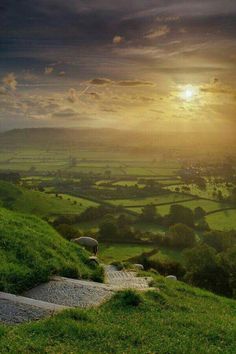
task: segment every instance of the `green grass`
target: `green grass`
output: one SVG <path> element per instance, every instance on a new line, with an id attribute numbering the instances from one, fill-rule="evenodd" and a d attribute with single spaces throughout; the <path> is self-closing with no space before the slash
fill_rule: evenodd
<path id="1" fill-rule="evenodd" d="M 89 231 L 93 233 L 98 231 L 99 229 L 99 227 L 100 221 L 96 220 L 94 221 L 81 222 L 75 225 L 74 226 L 79 230 L 83 232 L 89 232 Z"/>
<path id="2" fill-rule="evenodd" d="M 25 189 L 21 187 L 16 186 L 7 182 L 0 181 L 0 206 L 16 211 L 33 214 L 40 216 L 46 216 L 52 214 L 71 214 L 80 213 L 86 209 L 87 207 L 97 205 L 96 203 L 90 201 L 85 199 L 66 196 L 61 199 L 55 196 L 55 194 L 49 194 L 42 192 Z M 76 201 L 76 204 L 73 202 Z"/>
<path id="3" fill-rule="evenodd" d="M 163 227 L 154 223 L 148 222 L 150 223 L 144 222 L 136 222 L 138 223 L 134 224 L 134 229 L 136 229 L 144 232 L 148 231 L 149 232 L 158 233 L 162 233 L 166 231 L 167 230 Z"/>
<path id="4" fill-rule="evenodd" d="M 128 180 L 124 180 L 116 182 L 115 183 L 114 181 L 113 186 L 129 186 L 127 187 L 138 185 L 139 188 L 142 188 L 146 185 L 142 184 L 138 184 L 137 180 L 132 180 L 134 181 Z"/>
<path id="5" fill-rule="evenodd" d="M 99 247 L 99 259 L 106 263 L 110 263 L 114 261 L 118 261 L 120 262 L 128 260 L 128 259 L 139 255 L 145 252 L 149 252 L 154 248 L 151 246 L 147 246 L 136 244 L 131 245 L 127 244 L 114 244 L 110 245 L 104 244 L 100 244 Z"/>
<path id="6" fill-rule="evenodd" d="M 112 353 L 119 354 L 123 353 L 144 354 L 148 353 L 169 354 L 235 354 L 236 322 L 236 302 L 222 297 L 215 296 L 208 292 L 194 288 L 179 282 L 173 282 L 165 280 L 161 277 L 157 277 L 155 283 L 159 288 L 161 292 L 151 291 L 140 294 L 127 290 L 118 294 L 112 299 L 98 309 L 73 309 L 65 311 L 53 317 L 33 323 L 15 326 L 0 326 L 0 353 L 59 353 L 63 354 L 70 353 L 78 353 L 82 354 L 95 353 L 101 354 Z"/>
<path id="7" fill-rule="evenodd" d="M 60 274 L 65 276 L 89 278 L 93 276 L 93 270 L 87 265 L 88 261 L 88 254 L 76 245 L 65 240 L 53 229 L 46 223 L 34 216 L 30 216 L 16 213 L 0 208 L 0 257 L 1 261 L 0 266 L 0 291 L 11 292 L 18 293 L 48 279 L 51 274 Z"/>
<path id="8" fill-rule="evenodd" d="M 203 199 L 198 199 L 196 200 L 188 201 L 184 202 L 186 201 L 181 202 L 181 206 L 182 205 L 189 208 L 193 210 L 197 207 L 202 207 L 207 213 L 210 212 L 224 208 L 230 207 L 227 204 Z M 171 205 L 175 203 L 171 204 L 165 205 L 161 205 L 156 207 L 157 212 L 162 215 L 166 215 L 169 213 Z M 129 207 L 128 210 L 133 211 L 139 214 L 141 214 L 143 208 L 141 207 Z"/>
<path id="9" fill-rule="evenodd" d="M 158 251 L 158 252 L 154 254 L 154 255 L 150 257 L 150 260 L 158 260 L 162 261 L 169 260 L 182 261 L 182 256 L 181 251 L 174 250 L 168 249 L 170 248 L 161 247 Z"/>
<path id="10" fill-rule="evenodd" d="M 182 205 L 189 208 L 193 210 L 197 207 L 201 207 L 207 212 L 211 212 L 215 210 L 218 210 L 223 208 L 227 208 L 227 204 L 224 204 L 213 201 L 201 199 L 197 200 L 195 200 L 186 202 L 182 202 L 181 205 Z M 157 209 L 157 210 L 161 215 L 165 215 L 169 213 L 170 207 L 170 205 L 165 205 L 163 206 L 159 206 Z"/>
<path id="11" fill-rule="evenodd" d="M 223 196 L 227 198 L 230 194 L 231 188 L 228 188 L 225 183 L 219 183 L 215 184 L 211 182 L 207 182 L 206 185 L 206 189 L 201 189 L 196 186 L 198 185 L 193 184 L 187 185 L 181 184 L 183 185 L 174 185 L 167 187 L 165 187 L 172 191 L 175 191 L 176 187 L 180 189 L 181 192 L 184 185 L 190 188 L 190 191 L 188 193 L 204 198 L 214 198 L 213 195 L 214 189 L 215 187 L 217 191 L 219 190 L 221 191 Z"/>
<path id="12" fill-rule="evenodd" d="M 187 196 L 183 194 L 173 193 L 168 193 L 170 194 L 165 194 L 153 197 L 143 198 L 123 199 L 118 199 L 108 200 L 106 201 L 110 203 L 113 205 L 122 205 L 129 208 L 133 206 L 135 207 L 138 206 L 144 206 L 150 204 L 154 204 L 156 205 L 164 203 L 172 203 L 177 202 L 182 200 L 186 200 L 191 199 Z"/>
<path id="13" fill-rule="evenodd" d="M 68 194 L 59 194 L 60 198 L 61 196 L 63 200 L 66 200 L 71 202 L 75 202 L 85 209 L 89 207 L 94 207 L 98 206 L 98 203 L 94 202 L 84 198 L 72 196 Z"/>
<path id="14" fill-rule="evenodd" d="M 226 211 L 223 211 L 208 215 L 206 218 L 207 221 L 210 227 L 213 229 L 225 231 L 232 230 L 232 229 L 236 230 L 236 210 L 230 210 Z"/>

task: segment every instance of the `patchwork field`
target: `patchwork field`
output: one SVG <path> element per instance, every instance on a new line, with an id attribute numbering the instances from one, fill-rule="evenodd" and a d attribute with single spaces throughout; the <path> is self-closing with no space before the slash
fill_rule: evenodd
<path id="1" fill-rule="evenodd" d="M 225 231 L 236 229 L 236 210 L 226 210 L 228 211 L 223 211 L 208 215 L 206 218 L 207 221 L 209 225 L 212 229 L 215 229 Z"/>
<path id="2" fill-rule="evenodd" d="M 166 203 L 171 203 L 188 200 L 191 198 L 188 196 L 183 194 L 173 193 L 166 194 L 160 195 L 159 195 L 155 197 L 141 198 L 125 199 L 107 200 L 105 201 L 113 205 L 121 205 L 128 208 L 149 205 L 149 204 L 158 205 Z"/>
<path id="3" fill-rule="evenodd" d="M 152 247 L 150 246 L 141 245 L 137 244 L 130 245 L 126 244 L 114 244 L 110 245 L 102 244 L 99 247 L 99 257 L 103 262 L 107 263 L 111 263 L 114 261 L 120 261 L 120 262 L 128 260 L 128 259 L 139 255 L 145 252 L 148 252 L 152 250 Z"/>
<path id="4" fill-rule="evenodd" d="M 187 193 L 203 198 L 217 199 L 216 198 L 215 193 L 221 192 L 223 197 L 229 197 L 231 188 L 227 187 L 225 183 L 216 183 L 218 184 L 212 183 L 206 183 L 206 187 L 205 189 L 201 189 L 194 184 L 189 184 L 187 185 L 183 184 L 179 184 L 168 186 L 165 188 L 171 191 L 176 191 L 176 187 L 181 192 L 186 191 L 185 188 L 189 188 L 189 192 L 188 190 Z"/>

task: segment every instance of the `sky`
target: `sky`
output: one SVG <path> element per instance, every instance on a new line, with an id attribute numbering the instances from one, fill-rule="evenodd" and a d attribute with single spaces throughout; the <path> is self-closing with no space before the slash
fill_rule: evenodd
<path id="1" fill-rule="evenodd" d="M 195 132 L 236 132 L 236 0 L 230 0 L 47 0 L 1 0 L 0 7 L 0 130 L 16 128 L 49 126 L 58 127 L 103 127 L 168 132 L 188 131 Z"/>

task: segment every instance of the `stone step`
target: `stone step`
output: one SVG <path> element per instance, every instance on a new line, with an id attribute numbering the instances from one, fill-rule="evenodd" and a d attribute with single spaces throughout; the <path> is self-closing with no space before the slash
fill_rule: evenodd
<path id="1" fill-rule="evenodd" d="M 50 315 L 56 312 L 64 310 L 69 307 L 59 305 L 52 303 L 37 300 L 25 297 L 7 293 L 0 292 L 0 321 L 9 324 L 16 324 L 39 319 Z"/>
<path id="2" fill-rule="evenodd" d="M 54 312 L 63 310 L 68 307 L 63 305 L 59 305 L 51 302 L 47 302 L 31 298 L 23 296 L 20 296 L 8 293 L 0 292 L 0 301 L 5 300 L 10 301 L 16 303 L 23 304 L 40 308 L 44 310 L 48 310 Z"/>
<path id="3" fill-rule="evenodd" d="M 105 270 L 106 283 L 111 286 L 115 289 L 120 289 L 120 290 L 128 288 L 141 289 L 145 289 L 149 288 L 149 284 L 152 279 L 153 278 L 147 277 L 139 277 L 137 276 L 137 272 L 131 271 L 119 271 L 113 266 L 107 266 L 106 265 Z"/>
<path id="4" fill-rule="evenodd" d="M 61 277 L 57 277 L 46 283 L 38 286 L 26 292 L 24 295 L 31 298 L 48 302 L 52 302 L 61 305 L 72 307 L 89 307 L 96 306 L 102 304 L 106 300 L 110 298 L 113 294 L 113 290 L 107 285 L 89 281 L 79 280 L 70 279 Z"/>

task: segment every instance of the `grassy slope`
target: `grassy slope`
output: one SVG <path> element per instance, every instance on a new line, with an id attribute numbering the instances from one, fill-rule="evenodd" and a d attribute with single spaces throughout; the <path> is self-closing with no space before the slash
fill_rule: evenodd
<path id="1" fill-rule="evenodd" d="M 150 246 L 135 244 L 114 244 L 110 245 L 104 244 L 100 244 L 99 249 L 99 257 L 103 262 L 107 263 L 111 263 L 114 261 L 125 261 L 131 258 L 142 254 L 142 253 L 151 251 L 154 247 Z"/>
<path id="2" fill-rule="evenodd" d="M 118 294 L 110 301 L 98 309 L 83 310 L 75 309 L 64 312 L 54 317 L 41 321 L 12 327 L 8 326 L 0 327 L 0 352 L 17 353 L 29 353 L 33 352 L 42 353 L 129 353 L 188 354 L 215 354 L 219 353 L 230 354 L 235 354 L 236 322 L 236 301 L 215 296 L 210 293 L 188 286 L 179 282 L 174 283 L 159 277 L 156 284 L 160 289 L 160 293 L 152 291 L 141 295 L 142 302 L 137 306 L 130 305 L 128 299 L 133 303 L 134 297 L 126 292 Z"/>
<path id="3" fill-rule="evenodd" d="M 46 223 L 36 217 L 16 213 L 0 208 L 0 291 L 12 292 L 17 293 L 33 286 L 48 279 L 51 274 L 59 274 L 72 277 L 85 277 L 83 278 L 93 277 L 98 270 L 92 270 L 86 263 L 88 258 L 87 253 L 75 245 L 66 241 L 54 230 Z"/>
<path id="4" fill-rule="evenodd" d="M 48 215 L 52 213 L 57 214 L 68 214 L 79 213 L 86 209 L 89 206 L 95 205 L 95 203 L 86 200 L 80 199 L 77 200 L 78 204 L 73 204 L 74 200 L 73 197 L 68 201 L 69 196 L 66 198 L 61 199 L 57 198 L 53 195 L 48 194 L 41 192 L 29 190 L 22 188 L 7 182 L 0 181 L 0 206 L 5 207 L 12 210 L 17 211 L 33 214 L 40 216 L 44 216 Z"/>

